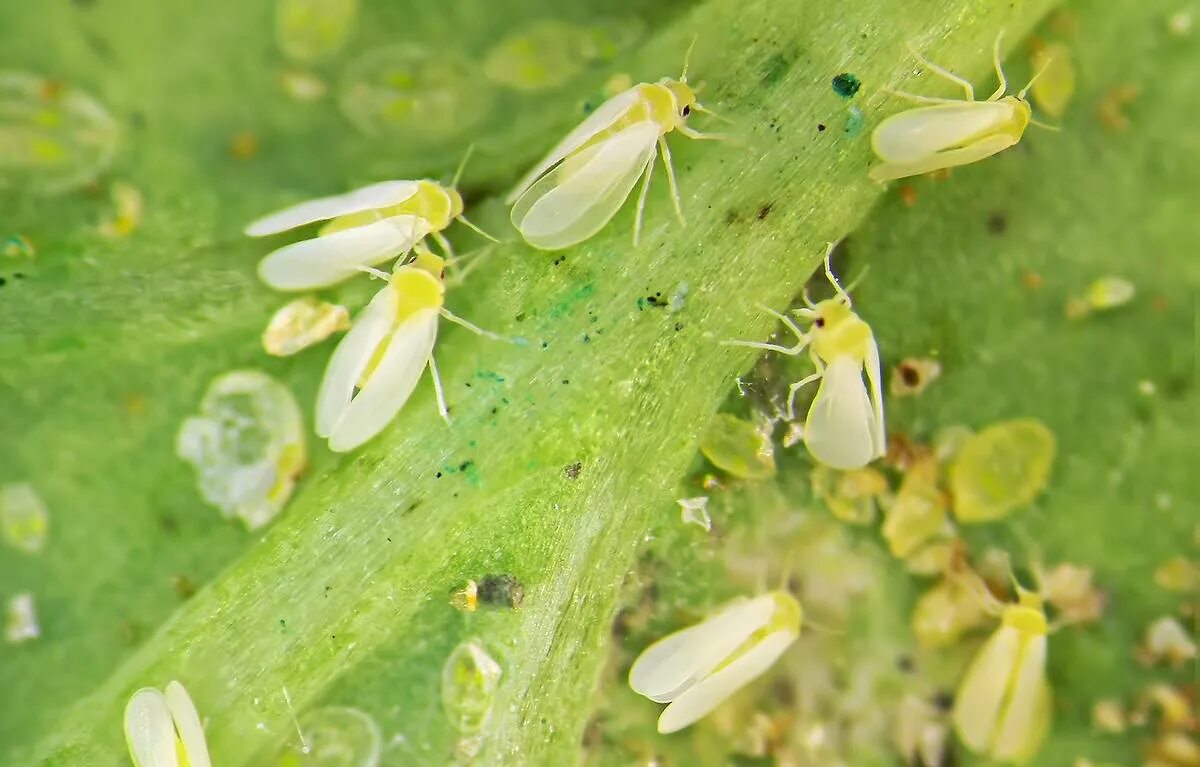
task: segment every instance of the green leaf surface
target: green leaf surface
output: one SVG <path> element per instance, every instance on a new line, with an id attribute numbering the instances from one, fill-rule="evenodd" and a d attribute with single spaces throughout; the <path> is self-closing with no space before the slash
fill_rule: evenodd
<path id="1" fill-rule="evenodd" d="M 34 591 L 44 637 L 0 650 L 0 763 L 121 765 L 121 710 L 134 688 L 182 679 L 201 711 L 218 765 L 257 764 L 294 736 L 283 688 L 299 712 L 327 702 L 361 707 L 382 726 L 385 764 L 446 764 L 458 738 L 440 708 L 441 664 L 462 639 L 478 636 L 504 670 L 478 763 L 566 764 L 577 759 L 619 592 L 646 532 L 661 521 L 705 425 L 750 357 L 717 342 L 765 335 L 771 322 L 755 305 L 784 306 L 814 268 L 824 243 L 857 228 L 882 194 L 866 177 L 869 125 L 898 107 L 879 87 L 917 89 L 906 41 L 973 79 L 988 71 L 990 43 L 1001 26 L 1015 42 L 1053 3 L 1029 1 L 983 13 L 971 2 L 814 4 L 718 0 L 689 4 L 594 3 L 548 12 L 543 3 L 365 4 L 347 49 L 314 70 L 334 86 L 360 53 L 398 40 L 476 62 L 499 37 L 551 14 L 583 24 L 617 18 L 644 30 L 639 45 L 547 92 L 517 94 L 488 83 L 473 127 L 436 136 L 361 136 L 328 98 L 306 105 L 284 96 L 269 7 L 221 1 L 201 14 L 183 3 L 98 2 L 0 8 L 0 35 L 9 63 L 84 87 L 121 121 L 121 154 L 99 188 L 51 199 L 0 191 L 1 233 L 21 232 L 39 248 L 31 267 L 0 290 L 0 481 L 32 481 L 51 508 L 51 542 L 37 558 L 6 552 L 0 563 L 0 594 Z M 1188 346 L 1197 266 L 1185 251 L 1198 168 L 1179 93 L 1195 91 L 1196 68 L 1165 34 L 1165 7 L 1082 14 L 1078 33 L 1081 86 L 1062 135 L 1030 133 L 1019 148 L 940 182 L 920 181 L 912 210 L 890 195 L 851 240 L 853 263 L 874 266 L 856 297 L 888 360 L 938 349 L 948 373 L 927 395 L 890 410 L 891 428 L 924 434 L 938 425 L 1037 415 L 1060 436 L 1060 461 L 1043 509 L 1023 519 L 1047 551 L 1090 563 L 1140 611 L 1104 624 L 1107 637 L 1068 638 L 1092 664 L 1119 657 L 1147 614 L 1168 608 L 1147 574 L 1191 524 L 1181 511 L 1195 486 L 1178 454 L 1189 446 L 1194 350 Z M 464 180 L 472 218 L 492 232 L 509 232 L 497 195 L 576 120 L 614 72 L 643 81 L 676 74 L 693 35 L 692 79 L 706 82 L 703 101 L 733 119 L 739 142 L 698 144 L 671 137 L 689 224 L 677 226 L 661 178 L 655 180 L 642 247 L 630 247 L 631 210 L 592 240 L 560 255 L 502 246 L 447 303 L 458 314 L 527 343 L 497 344 L 445 326 L 436 352 L 455 422 L 439 421 L 426 383 L 384 436 L 348 457 L 312 445 L 312 467 L 282 517 L 262 534 L 245 534 L 199 501 L 190 469 L 173 455 L 174 435 L 215 375 L 237 368 L 260 368 L 288 383 L 307 411 L 332 342 L 285 361 L 266 357 L 257 336 L 282 298 L 257 283 L 253 266 L 270 245 L 241 238 L 241 225 L 271 208 L 385 177 L 449 176 L 470 141 L 479 148 Z M 1060 317 L 1064 295 L 1107 273 L 1125 271 L 1155 254 L 1130 310 L 1072 325 Z M 461 613 L 448 603 L 451 590 L 492 573 L 514 573 L 526 586 L 520 610 Z M 130 237 L 112 241 L 95 230 L 112 208 L 103 189 L 119 178 L 146 195 L 145 220 Z M 1124 134 L 1097 125 L 1091 105 L 1122 81 L 1141 87 Z M 868 131 L 846 135 L 847 104 L 829 85 L 844 70 L 860 76 Z M 1112 539 L 1135 512 L 1154 514 L 1160 493 L 1177 504 L 1141 528 L 1147 546 L 1117 547 Z M 1071 704 L 1060 752 L 1086 741 L 1086 703 Z M 671 315 L 644 300 L 689 285 L 684 311 Z M 363 279 L 329 294 L 358 308 L 375 288 Z M 230 156 L 230 141 L 250 131 L 262 146 L 249 160 Z M 1089 689 L 1087 667 L 1069 668 L 1055 682 Z M 1045 276 L 1039 293 L 1020 289 L 1024 268 Z M 1162 399 L 1139 400 L 1137 380 L 1155 380 Z M 986 230 L 995 212 L 1010 222 L 1002 238 Z M 182 600 L 178 577 L 204 586 Z M 1115 466 L 1130 479 L 1106 487 Z M 454 232 L 460 251 L 479 240 Z"/>

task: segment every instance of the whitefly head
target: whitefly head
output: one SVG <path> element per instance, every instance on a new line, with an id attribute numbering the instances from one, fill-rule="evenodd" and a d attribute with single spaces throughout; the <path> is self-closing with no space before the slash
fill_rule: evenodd
<path id="1" fill-rule="evenodd" d="M 702 718 L 738 690 L 765 672 L 798 637 L 802 620 L 802 608 L 795 598 L 783 591 L 774 591 L 750 600 L 740 600 L 730 604 L 703 622 L 671 634 L 647 648 L 634 663 L 629 676 L 629 684 L 634 691 L 657 702 L 669 704 L 660 717 L 657 729 L 662 733 L 676 732 Z"/>
<path id="2" fill-rule="evenodd" d="M 126 741 L 134 767 L 211 767 L 203 728 L 195 707 L 183 685 L 177 681 L 171 681 L 163 691 L 148 687 L 137 690 L 131 697 L 125 709 L 124 726 Z"/>

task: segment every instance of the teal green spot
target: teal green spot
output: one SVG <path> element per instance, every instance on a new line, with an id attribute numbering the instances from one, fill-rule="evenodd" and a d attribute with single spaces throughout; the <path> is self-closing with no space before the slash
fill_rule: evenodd
<path id="1" fill-rule="evenodd" d="M 832 86 L 834 91 L 840 96 L 844 98 L 852 98 L 859 90 L 861 86 L 861 82 L 858 77 L 850 73 L 843 73 L 835 76 L 832 80 Z"/>
<path id="2" fill-rule="evenodd" d="M 790 61 L 788 57 L 781 53 L 776 53 L 768 59 L 763 66 L 763 73 L 760 79 L 761 84 L 767 86 L 771 86 L 777 83 L 788 70 L 790 67 Z"/>
<path id="3" fill-rule="evenodd" d="M 503 383 L 506 379 L 502 376 L 492 371 L 483 370 L 481 371 L 477 371 L 476 378 L 483 380 L 489 380 L 498 383 Z"/>
<path id="4" fill-rule="evenodd" d="M 844 129 L 845 135 L 850 138 L 854 138 L 862 132 L 865 121 L 862 111 L 855 104 L 849 107 Z"/>

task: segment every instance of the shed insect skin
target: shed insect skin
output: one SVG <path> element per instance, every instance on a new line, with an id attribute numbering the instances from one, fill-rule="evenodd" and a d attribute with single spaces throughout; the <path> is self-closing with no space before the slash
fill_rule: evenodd
<path id="1" fill-rule="evenodd" d="M 1019 143 L 1029 123 L 1053 130 L 1058 129 L 1035 121 L 1026 94 L 1050 62 L 1047 62 L 1016 95 L 1005 95 L 1008 85 L 1000 60 L 1001 32 L 993 46 L 993 65 L 999 81 L 998 87 L 986 101 L 976 101 L 973 87 L 969 81 L 929 61 L 913 48 L 910 52 L 923 67 L 963 88 L 965 99 L 936 98 L 885 88 L 888 93 L 925 105 L 887 117 L 872 133 L 872 150 L 884 162 L 868 171 L 870 178 L 879 183 L 972 163 L 987 158 Z"/>

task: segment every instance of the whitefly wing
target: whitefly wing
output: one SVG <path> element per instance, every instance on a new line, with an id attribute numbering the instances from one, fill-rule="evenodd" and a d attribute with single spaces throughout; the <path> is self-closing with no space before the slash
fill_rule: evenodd
<path id="1" fill-rule="evenodd" d="M 646 121 L 631 126 L 573 155 L 533 184 L 517 202 L 512 211 L 512 221 L 528 242 L 536 247 L 550 250 L 564 248 L 587 239 L 608 223 L 630 194 L 631 190 L 655 156 L 660 129 L 656 122 Z"/>
<path id="2" fill-rule="evenodd" d="M 371 439 L 390 423 L 411 395 L 429 361 L 436 339 L 439 315 L 436 307 L 415 312 L 395 330 L 381 359 L 365 385 L 352 400 L 329 435 L 329 448 L 336 452 L 349 451 Z"/>
<path id="3" fill-rule="evenodd" d="M 629 684 L 634 691 L 660 703 L 673 700 L 682 692 L 699 681 L 755 632 L 767 624 L 775 609 L 774 599 L 768 595 L 732 605 L 698 624 L 674 633 L 653 644 L 638 657 L 630 671 Z"/>
<path id="4" fill-rule="evenodd" d="M 136 767 L 174 767 L 178 764 L 176 752 L 176 734 L 170 711 L 162 692 L 152 688 L 142 688 L 132 695 L 124 712 L 124 726 L 127 745 L 132 759 Z"/>
<path id="5" fill-rule="evenodd" d="M 393 328 L 398 308 L 398 294 L 389 284 L 378 292 L 355 320 L 351 328 L 339 343 L 330 359 L 317 396 L 315 419 L 315 432 L 322 437 L 328 437 L 351 401 L 355 388 L 376 350 Z"/>
<path id="6" fill-rule="evenodd" d="M 868 339 L 867 351 L 864 361 L 864 370 L 870 390 L 871 404 L 873 415 L 871 432 L 874 446 L 874 457 L 882 457 L 886 452 L 886 438 L 883 399 L 881 385 L 881 365 L 878 347 L 872 334 Z"/>
<path id="7" fill-rule="evenodd" d="M 920 159 L 907 162 L 886 162 L 873 166 L 868 174 L 872 180 L 880 182 L 919 175 L 942 169 L 970 164 L 994 155 L 1016 144 L 1018 140 L 1008 133 L 998 133 L 981 138 L 966 146 L 954 149 L 950 149 L 925 156 Z"/>
<path id="8" fill-rule="evenodd" d="M 1049 714 L 1043 710 L 1042 699 L 1046 693 L 1045 668 L 1047 653 L 1047 639 L 1044 634 L 1029 638 L 1023 645 L 1016 667 L 1011 692 L 995 734 L 992 757 L 1002 760 L 1018 760 L 1028 754 L 1039 745 L 1039 734 L 1044 724 L 1041 719 Z"/>
<path id="9" fill-rule="evenodd" d="M 804 438 L 808 450 L 819 462 L 832 468 L 848 470 L 863 467 L 876 456 L 875 430 L 876 418 L 862 375 L 862 363 L 847 354 L 833 358 L 826 367 L 816 396 L 809 410 L 805 425 Z"/>
<path id="10" fill-rule="evenodd" d="M 598 134 L 612 125 L 634 106 L 640 98 L 636 86 L 614 96 L 602 104 L 555 146 L 517 185 L 506 199 L 506 204 L 511 204 L 527 190 L 544 173 Z"/>
<path id="11" fill-rule="evenodd" d="M 1014 627 L 1001 626 L 989 638 L 972 661 L 955 696 L 953 722 L 961 740 L 973 751 L 983 753 L 990 749 L 1005 700 L 1005 696 L 1020 652 L 1020 635 Z"/>
<path id="12" fill-rule="evenodd" d="M 658 723 L 659 733 L 669 733 L 677 731 L 695 722 L 710 712 L 738 690 L 768 670 L 796 639 L 797 635 L 794 631 L 784 630 L 771 633 L 733 661 L 705 678 L 687 690 L 670 704 L 663 712 Z"/>
<path id="13" fill-rule="evenodd" d="M 418 182 L 409 180 L 392 180 L 375 183 L 343 194 L 309 200 L 284 209 L 254 221 L 245 228 L 245 234 L 255 237 L 278 233 L 306 224 L 350 214 L 399 204 L 413 196 L 418 191 Z"/>
<path id="14" fill-rule="evenodd" d="M 196 709 L 184 687 L 177 681 L 172 681 L 165 688 L 164 697 L 188 760 L 188 767 L 211 767 L 204 731 Z"/>
<path id="15" fill-rule="evenodd" d="M 408 251 L 429 232 L 428 222 L 419 216 L 399 215 L 285 246 L 270 253 L 259 264 L 258 272 L 264 283 L 277 290 L 294 291 L 328 287 L 359 273 L 359 267 L 375 265 Z"/>
<path id="16" fill-rule="evenodd" d="M 1012 117 L 1012 106 L 1001 102 L 964 102 L 960 104 L 944 104 L 908 110 L 888 117 L 872 133 L 872 146 L 878 157 L 886 162 L 899 163 L 913 162 L 942 151 L 962 146 L 994 130 Z"/>

